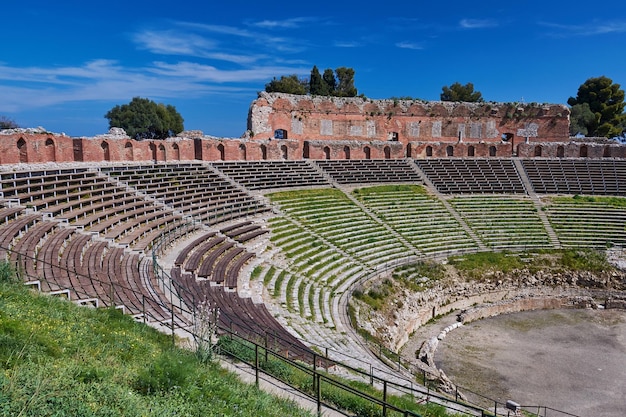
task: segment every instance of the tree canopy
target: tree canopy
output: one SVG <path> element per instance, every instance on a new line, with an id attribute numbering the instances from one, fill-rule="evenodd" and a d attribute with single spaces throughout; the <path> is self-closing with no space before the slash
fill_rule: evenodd
<path id="1" fill-rule="evenodd" d="M 588 136 L 607 137 L 611 138 L 623 135 L 626 123 L 625 104 L 624 100 L 625 96 L 624 90 L 620 89 L 620 85 L 615 83 L 609 78 L 604 76 L 587 79 L 579 88 L 576 98 L 570 97 L 567 102 L 572 108 L 572 113 L 570 117 L 571 125 L 579 128 L 579 132 Z M 583 106 L 588 105 L 589 111 Z M 594 115 L 593 119 L 590 114 Z"/>
<path id="2" fill-rule="evenodd" d="M 146 98 L 134 97 L 130 103 L 116 106 L 106 113 L 105 118 L 109 119 L 109 128 L 116 127 L 123 128 L 129 136 L 138 139 L 164 139 L 175 135 L 184 130 L 183 119 L 174 106 L 155 102 Z"/>
<path id="3" fill-rule="evenodd" d="M 296 75 L 282 76 L 278 79 L 274 77 L 270 82 L 265 85 L 265 92 L 277 92 L 300 95 L 310 94 L 313 95 L 330 96 L 353 97 L 357 96 L 357 90 L 354 84 L 355 69 L 344 67 L 340 67 L 333 71 L 332 69 L 326 69 L 322 75 L 316 65 L 311 71 L 309 79 L 300 78 Z"/>
<path id="4" fill-rule="evenodd" d="M 293 74 L 288 76 L 281 76 L 280 79 L 273 78 L 265 87 L 265 92 L 276 92 L 300 95 L 304 95 L 307 94 L 308 85 L 308 81 L 304 79 L 299 79 L 297 75 Z"/>
<path id="5" fill-rule="evenodd" d="M 17 123 L 13 120 L 5 116 L 0 115 L 0 130 L 7 129 L 14 129 L 19 127 Z"/>
<path id="6" fill-rule="evenodd" d="M 440 100 L 444 101 L 465 102 L 483 102 L 482 94 L 478 91 L 474 91 L 474 87 L 473 83 L 469 83 L 462 85 L 458 82 L 456 82 L 450 86 L 442 86 L 442 92 L 440 96 Z"/>

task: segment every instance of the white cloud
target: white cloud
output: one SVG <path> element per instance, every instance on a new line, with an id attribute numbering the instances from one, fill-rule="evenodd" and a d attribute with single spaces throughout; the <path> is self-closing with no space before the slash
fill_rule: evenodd
<path id="1" fill-rule="evenodd" d="M 499 25 L 496 21 L 489 19 L 472 19 L 466 18 L 459 21 L 459 26 L 464 29 L 478 29 L 496 27 Z"/>
<path id="2" fill-rule="evenodd" d="M 348 48 L 361 47 L 362 45 L 363 44 L 357 41 L 334 41 L 333 46 L 341 48 Z"/>
<path id="3" fill-rule="evenodd" d="M 563 24 L 548 22 L 538 22 L 539 25 L 555 30 L 547 34 L 550 36 L 557 37 L 586 36 L 590 36 L 621 33 L 626 33 L 626 21 L 600 21 L 594 20 L 594 21 L 581 24 Z"/>
<path id="4" fill-rule="evenodd" d="M 173 98 L 205 97 L 217 93 L 258 89 L 258 83 L 266 81 L 279 74 L 292 74 L 305 75 L 310 72 L 310 68 L 301 66 L 258 65 L 236 70 L 226 70 L 210 65 L 206 65 L 193 62 L 180 62 L 176 63 L 154 62 L 144 67 L 134 68 L 125 68 L 115 61 L 103 60 L 94 60 L 80 66 L 50 67 L 26 67 L 22 68 L 0 65 L 0 112 L 14 112 L 30 108 L 57 105 L 62 103 L 116 100 L 125 100 L 135 96 Z"/>
<path id="5" fill-rule="evenodd" d="M 318 23 L 323 20 L 319 17 L 298 17 L 294 18 L 280 20 L 264 20 L 250 23 L 251 26 L 267 29 L 295 29 L 301 27 L 303 24 Z"/>
<path id="6" fill-rule="evenodd" d="M 395 44 L 396 47 L 403 49 L 420 50 L 424 49 L 423 45 L 417 43 L 405 41 L 403 41 Z"/>

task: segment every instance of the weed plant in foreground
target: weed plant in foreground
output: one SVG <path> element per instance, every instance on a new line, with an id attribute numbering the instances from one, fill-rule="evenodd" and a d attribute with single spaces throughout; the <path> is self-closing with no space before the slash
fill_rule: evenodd
<path id="1" fill-rule="evenodd" d="M 172 347 L 171 338 L 133 320 L 114 309 L 88 309 L 54 297 L 35 294 L 16 282 L 2 270 L 0 285 L 0 416 L 126 416 L 311 416 L 291 402 L 265 394 L 252 385 L 245 384 L 213 362 L 203 363 L 192 352 Z"/>

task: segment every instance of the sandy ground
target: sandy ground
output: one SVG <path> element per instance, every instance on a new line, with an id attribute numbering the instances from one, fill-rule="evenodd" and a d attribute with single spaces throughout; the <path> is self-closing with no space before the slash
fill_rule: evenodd
<path id="1" fill-rule="evenodd" d="M 617 310 L 550 310 L 527 312 L 504 315 L 479 321 L 452 331 L 440 344 L 436 354 L 435 361 L 455 383 L 503 402 L 512 400 L 522 405 L 541 405 L 568 412 L 580 416 L 594 416 L 621 417 L 626 416 L 626 312 Z"/>

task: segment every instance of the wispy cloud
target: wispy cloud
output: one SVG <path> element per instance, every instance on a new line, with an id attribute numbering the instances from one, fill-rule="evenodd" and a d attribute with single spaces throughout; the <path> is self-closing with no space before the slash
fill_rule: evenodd
<path id="1" fill-rule="evenodd" d="M 334 41 L 333 44 L 334 47 L 343 48 L 354 48 L 363 46 L 362 42 L 356 41 L 345 41 L 341 40 L 343 41 Z"/>
<path id="2" fill-rule="evenodd" d="M 280 20 L 265 20 L 254 22 L 248 23 L 252 26 L 265 29 L 293 29 L 302 27 L 304 25 L 313 24 L 313 23 L 317 24 L 324 21 L 324 19 L 317 17 L 298 17 L 294 18 Z"/>
<path id="3" fill-rule="evenodd" d="M 619 33 L 626 33 L 626 20 L 616 21 L 594 20 L 594 21 L 578 24 L 564 24 L 542 21 L 537 23 L 541 26 L 546 27 L 553 30 L 547 34 L 554 37 L 563 37 L 561 38 L 576 36 L 592 36 Z"/>
<path id="4" fill-rule="evenodd" d="M 256 91 L 258 82 L 268 80 L 279 74 L 294 74 L 304 75 L 311 71 L 309 67 L 300 66 L 260 65 L 237 70 L 225 70 L 212 66 L 189 62 L 181 62 L 174 64 L 162 62 L 154 62 L 144 67 L 132 68 L 125 68 L 115 61 L 105 60 L 97 60 L 73 67 L 16 67 L 0 64 L 0 112 L 14 112 L 28 108 L 56 105 L 71 102 L 126 100 L 135 96 L 168 98 L 193 97 L 202 97 L 217 93 L 237 91 Z"/>
<path id="5" fill-rule="evenodd" d="M 498 26 L 498 22 L 494 20 L 490 19 L 474 19 L 467 18 L 460 20 L 459 25 L 462 29 L 479 29 L 496 27 Z"/>
<path id="6" fill-rule="evenodd" d="M 424 49 L 423 45 L 418 43 L 406 41 L 402 41 L 395 44 L 396 47 L 403 49 L 418 50 L 422 50 Z"/>

